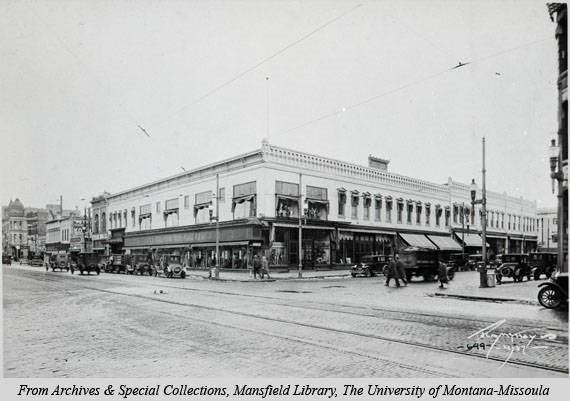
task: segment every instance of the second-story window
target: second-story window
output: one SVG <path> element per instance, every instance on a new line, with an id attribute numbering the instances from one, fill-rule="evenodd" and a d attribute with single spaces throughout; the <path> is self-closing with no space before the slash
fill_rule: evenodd
<path id="1" fill-rule="evenodd" d="M 375 209 L 374 220 L 377 221 L 381 221 L 382 200 L 382 196 L 380 194 L 376 194 L 374 197 L 374 211 Z"/>
<path id="2" fill-rule="evenodd" d="M 147 230 L 151 229 L 152 221 L 152 215 L 151 204 L 144 204 L 146 205 L 141 205 L 139 208 L 139 226 L 140 230 Z"/>
<path id="3" fill-rule="evenodd" d="M 447 207 L 446 205 L 445 210 L 445 227 L 449 227 L 450 225 L 450 217 L 451 211 L 448 205 Z"/>
<path id="4" fill-rule="evenodd" d="M 413 201 L 409 200 L 407 202 L 407 224 L 411 224 L 412 222 L 412 216 L 414 208 L 414 206 Z"/>
<path id="5" fill-rule="evenodd" d="M 165 223 L 165 227 L 171 227 L 178 226 L 179 220 L 179 202 L 178 198 L 173 198 L 165 201 L 165 209 L 163 213 Z"/>
<path id="6" fill-rule="evenodd" d="M 184 209 L 188 209 L 189 207 L 189 195 L 185 195 L 184 198 Z"/>
<path id="7" fill-rule="evenodd" d="M 357 191 L 352 191 L 351 196 L 351 219 L 358 219 L 358 212 L 359 196 L 359 192 Z"/>
<path id="8" fill-rule="evenodd" d="M 328 209 L 329 205 L 328 198 L 328 193 L 327 188 L 310 186 L 306 185 L 306 195 L 305 202 L 307 209 L 307 218 L 321 220 L 328 220 Z"/>
<path id="9" fill-rule="evenodd" d="M 430 224 L 431 207 L 430 203 L 426 203 L 425 206 L 425 222 L 426 226 L 429 226 L 431 223 Z"/>
<path id="10" fill-rule="evenodd" d="M 392 217 L 391 219 L 392 214 L 392 210 L 393 206 L 392 198 L 391 196 L 387 196 L 386 199 L 386 222 L 391 223 L 392 221 Z"/>
<path id="11" fill-rule="evenodd" d="M 275 181 L 275 193 L 276 217 L 299 217 L 299 183 L 294 183 L 279 181 Z"/>
<path id="12" fill-rule="evenodd" d="M 371 197 L 370 193 L 366 192 L 365 191 L 362 195 L 363 199 L 363 219 L 365 220 L 369 220 L 370 218 Z"/>
<path id="13" fill-rule="evenodd" d="M 257 211 L 256 207 L 257 203 L 256 194 L 256 181 L 246 183 L 233 185 L 232 211 L 235 219 L 241 218 L 254 217 L 257 215 Z"/>
<path id="14" fill-rule="evenodd" d="M 399 198 L 397 201 L 397 223 L 402 223 L 403 219 L 403 215 L 404 205 L 403 199 Z"/>
<path id="15" fill-rule="evenodd" d="M 416 224 L 418 225 L 422 224 L 421 223 L 422 207 L 421 202 L 417 202 L 416 205 Z"/>
<path id="16" fill-rule="evenodd" d="M 213 205 L 213 193 L 210 191 L 203 191 L 195 195 L 194 211 L 194 215 L 196 224 L 201 224 L 210 222 L 210 206 Z"/>
<path id="17" fill-rule="evenodd" d="M 132 207 L 131 212 L 131 217 L 132 227 L 136 227 L 136 212 L 135 207 Z"/>
<path id="18" fill-rule="evenodd" d="M 346 196 L 346 190 L 343 188 L 341 188 L 337 190 L 338 194 L 338 216 L 341 217 L 345 217 Z"/>

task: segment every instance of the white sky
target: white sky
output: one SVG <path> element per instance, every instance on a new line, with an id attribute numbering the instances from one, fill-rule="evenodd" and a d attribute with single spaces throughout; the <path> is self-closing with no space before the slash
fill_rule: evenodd
<path id="1" fill-rule="evenodd" d="M 129 1 L 45 1 L 27 2 L 3 0 L 0 9 L 0 132 L 2 151 L 0 159 L 0 204 L 18 196 L 26 206 L 40 207 L 64 198 L 64 208 L 85 207 L 84 200 L 105 191 L 116 192 L 189 169 L 259 148 L 263 137 L 269 136 L 269 143 L 366 165 L 368 153 L 391 160 L 390 171 L 443 184 L 448 176 L 468 184 L 473 176 L 481 184 L 481 136 L 486 136 L 487 188 L 537 201 L 539 207 L 556 204 L 551 191 L 547 148 L 557 129 L 557 59 L 554 23 L 550 21 L 544 2 L 531 1 Z M 247 73 L 206 97 L 211 91 L 250 69 Z M 256 65 L 294 42 L 298 42 L 254 69 Z M 450 71 L 460 61 L 473 63 Z M 136 125 L 146 128 L 150 139 Z"/>

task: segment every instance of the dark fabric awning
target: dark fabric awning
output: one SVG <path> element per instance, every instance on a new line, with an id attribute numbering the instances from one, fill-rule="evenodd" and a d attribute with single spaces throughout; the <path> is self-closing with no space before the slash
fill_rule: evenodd
<path id="1" fill-rule="evenodd" d="M 172 214 L 174 213 L 178 213 L 179 209 L 177 208 L 174 208 L 170 209 L 164 210 L 163 214 L 166 215 Z"/>
<path id="2" fill-rule="evenodd" d="M 449 251 L 462 251 L 462 247 L 455 241 L 451 238 L 447 236 L 429 235 L 428 237 L 431 241 L 435 243 L 440 250 Z"/>
<path id="3" fill-rule="evenodd" d="M 251 201 L 255 196 L 255 194 L 250 194 L 252 195 L 247 195 L 239 197 L 236 197 L 232 199 L 232 202 L 235 204 L 244 203 L 242 202 Z"/>
<path id="4" fill-rule="evenodd" d="M 286 195 L 280 194 L 276 194 L 276 198 L 279 200 L 285 200 L 298 201 L 299 199 L 299 197 L 298 196 Z"/>
<path id="5" fill-rule="evenodd" d="M 468 247 L 477 247 L 482 248 L 482 239 L 479 235 L 473 234 L 466 234 L 456 233 L 457 238 L 461 241 L 463 237 L 465 246 Z M 485 245 L 490 248 L 490 246 L 489 242 Z"/>
<path id="6" fill-rule="evenodd" d="M 146 218 L 150 218 L 152 215 L 152 213 L 143 213 L 145 214 L 140 214 L 139 216 L 139 220 L 145 219 Z"/>
<path id="7" fill-rule="evenodd" d="M 123 239 L 121 238 L 112 238 L 110 239 L 109 239 L 102 241 L 103 243 L 112 244 L 121 244 L 123 243 Z"/>
<path id="8" fill-rule="evenodd" d="M 330 201 L 326 200 L 315 199 L 308 198 L 306 199 L 308 203 L 311 203 L 323 205 L 327 207 L 328 207 Z"/>
<path id="9" fill-rule="evenodd" d="M 206 203 L 195 204 L 194 206 L 194 210 L 198 210 L 209 207 L 209 205 L 213 202 L 204 202 Z"/>
<path id="10" fill-rule="evenodd" d="M 421 234 L 398 233 L 399 235 L 408 245 L 413 246 L 431 249 L 438 249 L 425 235 Z"/>

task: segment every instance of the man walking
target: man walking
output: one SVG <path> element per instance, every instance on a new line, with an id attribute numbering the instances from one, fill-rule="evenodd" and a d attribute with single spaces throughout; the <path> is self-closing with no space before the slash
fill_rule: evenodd
<path id="1" fill-rule="evenodd" d="M 256 253 L 253 259 L 253 278 L 256 279 L 257 279 L 257 274 L 259 274 L 261 278 L 260 268 L 261 270 L 261 262 L 259 257 Z"/>
<path id="2" fill-rule="evenodd" d="M 387 277 L 387 279 L 385 285 L 389 287 L 390 281 L 393 277 L 395 279 L 397 288 L 398 287 L 400 287 L 399 278 L 398 258 L 399 258 L 397 253 L 395 253 L 393 259 L 388 266 Z"/>

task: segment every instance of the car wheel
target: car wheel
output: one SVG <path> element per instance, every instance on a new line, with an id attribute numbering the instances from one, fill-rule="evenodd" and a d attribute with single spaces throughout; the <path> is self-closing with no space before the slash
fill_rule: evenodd
<path id="1" fill-rule="evenodd" d="M 550 286 L 546 286 L 541 289 L 538 294 L 538 300 L 541 305 L 546 308 L 553 309 L 558 308 L 562 303 L 562 294 L 555 288 Z"/>
<path id="2" fill-rule="evenodd" d="M 186 272 L 182 271 L 181 273 L 181 277 L 183 280 L 186 276 Z"/>
<path id="3" fill-rule="evenodd" d="M 540 272 L 536 271 L 535 270 L 534 276 L 534 280 L 539 280 L 540 278 Z"/>
<path id="4" fill-rule="evenodd" d="M 410 273 L 406 273 L 406 280 L 409 282 L 411 282 L 413 275 Z"/>
<path id="5" fill-rule="evenodd" d="M 372 274 L 370 270 L 371 269 L 367 269 L 365 273 L 366 278 L 367 277 L 371 277 L 372 275 Z"/>
<path id="6" fill-rule="evenodd" d="M 355 273 L 351 273 L 351 275 L 354 279 L 356 276 L 356 274 Z"/>

